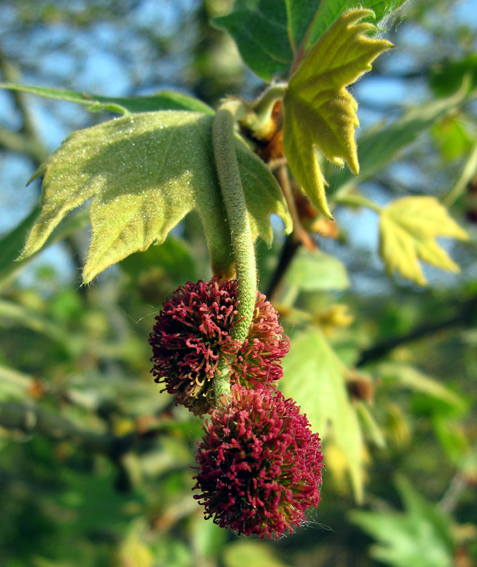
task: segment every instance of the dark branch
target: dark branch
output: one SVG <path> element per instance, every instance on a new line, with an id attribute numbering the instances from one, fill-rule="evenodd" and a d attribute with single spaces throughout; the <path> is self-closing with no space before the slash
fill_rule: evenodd
<path id="1" fill-rule="evenodd" d="M 366 350 L 362 351 L 361 356 L 356 366 L 360 367 L 383 358 L 394 349 L 402 345 L 435 333 L 442 330 L 453 327 L 471 324 L 477 313 L 477 298 L 472 298 L 462 304 L 458 312 L 450 317 L 424 325 L 420 325 L 408 333 L 404 335 L 393 337 L 374 346 Z"/>

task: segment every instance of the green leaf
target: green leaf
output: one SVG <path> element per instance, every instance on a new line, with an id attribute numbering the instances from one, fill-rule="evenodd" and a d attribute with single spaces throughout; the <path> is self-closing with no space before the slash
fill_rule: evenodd
<path id="1" fill-rule="evenodd" d="M 359 172 L 359 168 L 355 136 L 355 130 L 359 125 L 357 114 L 357 103 L 345 87 L 356 81 L 361 75 L 371 69 L 371 62 L 381 53 L 393 46 L 387 41 L 370 38 L 367 34 L 376 29 L 371 23 L 357 23 L 373 14 L 370 10 L 355 9 L 344 13 L 315 45 L 291 79 L 284 100 L 284 118 L 283 139 L 285 153 L 294 176 L 313 205 L 329 218 L 332 218 L 325 195 L 325 181 L 318 162 L 316 147 L 333 163 L 342 166 L 346 163 L 356 176 Z"/>
<path id="2" fill-rule="evenodd" d="M 313 19 L 322 0 L 237 0 L 231 13 L 213 20 L 214 24 L 221 28 L 225 28 L 229 32 L 236 42 L 242 58 L 252 71 L 264 80 L 269 81 L 275 76 L 287 77 L 296 52 L 299 48 L 305 36 L 308 27 Z"/>
<path id="3" fill-rule="evenodd" d="M 195 281 L 197 278 L 194 260 L 192 253 L 186 241 L 174 237 L 170 235 L 161 246 L 152 246 L 145 252 L 132 254 L 126 258 L 121 262 L 120 267 L 135 281 L 152 268 L 156 268 L 163 269 L 169 278 L 173 278 L 179 285 L 185 281 Z"/>
<path id="4" fill-rule="evenodd" d="M 162 243 L 171 229 L 178 224 L 187 213 L 196 208 L 201 216 L 209 248 L 214 271 L 230 275 L 233 264 L 228 226 L 214 165 L 211 138 L 212 116 L 197 112 L 163 111 L 119 118 L 72 134 L 37 172 L 34 177 L 44 175 L 42 212 L 31 232 L 21 258 L 28 257 L 41 248 L 52 231 L 69 211 L 91 199 L 90 212 L 92 239 L 82 279 L 87 283 L 106 268 L 135 252 L 146 250 L 153 243 Z M 270 243 L 273 237 L 269 216 L 273 213 L 280 215 L 290 231 L 291 222 L 281 190 L 271 172 L 255 154 L 237 137 L 236 149 L 253 233 Z"/>
<path id="5" fill-rule="evenodd" d="M 411 109 L 393 123 L 385 125 L 379 124 L 367 130 L 358 138 L 360 160 L 360 171 L 357 178 L 347 169 L 340 170 L 330 176 L 330 183 L 335 187 L 340 187 L 349 184 L 355 184 L 363 181 L 381 169 L 393 159 L 405 148 L 417 139 L 420 134 L 435 124 L 437 120 L 444 116 L 450 111 L 464 102 L 468 95 L 468 88 L 463 88 L 456 95 L 444 100 L 432 101 L 421 106 Z"/>
<path id="6" fill-rule="evenodd" d="M 225 549 L 224 556 L 224 561 L 225 567 L 242 567 L 246 565 L 258 565 L 261 567 L 287 567 L 275 553 L 272 547 L 264 543 L 243 541 L 238 541 L 228 545 Z"/>
<path id="7" fill-rule="evenodd" d="M 312 328 L 291 339 L 290 353 L 283 361 L 284 377 L 280 385 L 285 395 L 295 399 L 309 419 L 312 429 L 320 434 L 321 439 L 332 438 L 345 457 L 355 496 L 358 501 L 362 500 L 363 486 L 363 439 L 356 411 L 349 398 L 345 383 L 346 368 L 338 358 L 321 331 L 317 328 Z"/>
<path id="8" fill-rule="evenodd" d="M 0 300 L 0 318 L 8 321 L 11 323 L 22 325 L 36 332 L 41 333 L 53 339 L 65 347 L 69 348 L 69 339 L 67 334 L 62 326 L 58 325 L 39 314 L 33 310 L 11 301 L 4 300 Z"/>
<path id="9" fill-rule="evenodd" d="M 0 257 L 0 290 L 9 284 L 11 278 L 19 271 L 30 261 L 32 260 L 36 253 L 20 261 L 15 262 L 24 246 L 28 236 L 40 212 L 40 207 L 35 207 L 29 215 L 16 227 L 9 233 L 3 236 L 0 240 L 0 249 L 3 253 Z M 81 228 L 85 226 L 87 222 L 87 215 L 83 212 L 70 216 L 53 231 L 48 238 L 44 246 L 46 247 L 55 243 Z"/>
<path id="10" fill-rule="evenodd" d="M 405 513 L 395 512 L 376 512 L 354 511 L 350 514 L 351 521 L 359 526 L 378 541 L 379 545 L 371 547 L 371 554 L 375 559 L 396 567 L 407 567 L 414 565 L 421 567 L 451 567 L 454 563 L 453 557 L 454 543 L 451 533 L 450 520 L 440 511 L 439 507 L 424 500 L 412 487 L 407 481 L 400 479 L 397 484 L 406 510 Z"/>
<path id="11" fill-rule="evenodd" d="M 207 105 L 199 100 L 184 94 L 172 91 L 162 91 L 154 95 L 139 97 L 108 97 L 75 92 L 66 90 L 24 85 L 13 83 L 0 83 L 0 88 L 32 94 L 39 96 L 72 102 L 82 105 L 92 112 L 107 111 L 124 115 L 131 113 L 136 113 L 166 110 L 191 110 L 213 115 L 214 111 Z"/>
<path id="12" fill-rule="evenodd" d="M 352 0 L 236 0 L 233 10 L 230 14 L 214 19 L 213 22 L 217 27 L 226 29 L 234 39 L 244 61 L 254 73 L 266 81 L 271 81 L 273 77 L 287 78 L 293 66 L 295 58 L 303 56 L 344 11 L 357 7 L 357 2 Z M 367 0 L 365 7 L 375 12 L 377 22 L 403 4 L 407 0 Z"/>
<path id="13" fill-rule="evenodd" d="M 477 87 L 477 54 L 473 53 L 459 60 L 449 61 L 434 64 L 430 69 L 429 80 L 430 87 L 435 95 L 441 97 L 450 95 L 461 87 L 463 81 L 468 77 L 473 88 Z"/>
<path id="14" fill-rule="evenodd" d="M 380 253 L 389 274 L 398 271 L 403 277 L 423 286 L 427 283 L 418 260 L 422 260 L 442 269 L 458 273 L 459 268 L 448 255 L 437 243 L 435 238 L 439 236 L 445 236 L 467 241 L 468 235 L 448 214 L 447 209 L 438 202 L 434 197 L 424 196 L 412 196 L 402 198 L 395 201 L 382 210 L 379 223 L 380 241 Z"/>
<path id="15" fill-rule="evenodd" d="M 342 262 L 331 256 L 319 251 L 312 251 L 302 248 L 295 256 L 291 265 L 286 274 L 285 280 L 289 285 L 296 286 L 301 290 L 306 291 L 319 291 L 331 289 L 345 289 L 349 287 L 349 281 L 346 268 Z"/>

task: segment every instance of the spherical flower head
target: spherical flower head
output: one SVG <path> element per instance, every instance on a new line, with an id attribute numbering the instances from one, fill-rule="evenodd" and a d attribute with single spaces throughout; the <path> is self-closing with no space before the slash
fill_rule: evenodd
<path id="1" fill-rule="evenodd" d="M 199 416 L 215 408 L 214 377 L 224 363 L 229 367 L 231 383 L 241 383 L 249 388 L 258 389 L 270 386 L 282 376 L 281 359 L 289 350 L 289 341 L 278 322 L 277 312 L 262 294 L 258 293 L 255 311 L 248 338 L 242 344 L 233 338 L 233 330 L 239 321 L 237 307 L 239 303 L 236 281 L 218 280 L 214 278 L 208 282 L 189 282 L 175 291 L 171 299 L 164 304 L 149 338 L 153 351 L 153 373 L 156 382 L 164 384 L 167 391 L 176 395 L 176 403 L 184 405 Z"/>
<path id="2" fill-rule="evenodd" d="M 221 527 L 229 527 L 239 534 L 275 537 L 302 524 L 305 519 L 304 510 L 310 506 L 317 506 L 320 500 L 322 456 L 319 436 L 311 431 L 307 418 L 292 399 L 287 399 L 278 391 L 252 391 L 235 384 L 229 398 L 222 396 L 218 405 L 204 425 L 205 434 L 197 449 L 196 462 L 199 470 L 194 488 L 201 493 L 194 496 L 205 508 L 205 516 Z"/>

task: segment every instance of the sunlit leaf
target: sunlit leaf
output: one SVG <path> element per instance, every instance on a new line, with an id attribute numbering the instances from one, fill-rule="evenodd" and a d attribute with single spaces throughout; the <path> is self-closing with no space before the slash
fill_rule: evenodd
<path id="1" fill-rule="evenodd" d="M 213 115 L 214 111 L 204 103 L 188 95 L 172 91 L 162 91 L 153 95 L 132 97 L 109 97 L 97 95 L 93 95 L 60 89 L 33 86 L 11 83 L 0 83 L 0 88 L 17 91 L 44 97 L 71 102 L 84 106 L 92 112 L 107 111 L 123 115 L 131 113 L 150 112 L 164 110 L 191 110 Z"/>
<path id="2" fill-rule="evenodd" d="M 352 0 L 236 0 L 231 13 L 213 20 L 214 24 L 227 30 L 236 42 L 241 56 L 250 69 L 265 81 L 269 81 L 274 77 L 288 78 L 295 59 L 303 56 L 337 19 L 345 11 L 356 7 L 358 3 Z M 405 0 L 370 0 L 365 3 L 366 8 L 374 10 L 377 23 L 402 5 Z"/>
<path id="3" fill-rule="evenodd" d="M 346 268 L 342 262 L 335 258 L 322 252 L 308 250 L 303 248 L 296 255 L 285 277 L 287 284 L 297 286 L 300 290 L 307 291 L 313 291 L 331 289 L 345 289 L 349 287 L 349 281 Z"/>
<path id="4" fill-rule="evenodd" d="M 405 513 L 397 512 L 376 512 L 354 511 L 350 514 L 351 520 L 376 539 L 380 544 L 371 547 L 370 553 L 375 559 L 395 567 L 407 567 L 414 565 L 421 567 L 451 567 L 454 563 L 453 555 L 454 543 L 451 533 L 450 520 L 440 511 L 439 507 L 424 500 L 412 487 L 407 481 L 400 479 L 398 483 L 399 491 L 405 507 Z"/>
<path id="5" fill-rule="evenodd" d="M 436 241 L 436 237 L 443 236 L 464 240 L 468 239 L 466 232 L 449 216 L 447 209 L 438 202 L 434 197 L 424 196 L 412 196 L 398 199 L 386 207 L 380 215 L 379 227 L 380 235 L 380 252 L 388 272 L 392 273 L 396 271 L 402 276 L 420 285 L 426 285 L 427 282 L 422 271 L 419 260 L 429 263 L 439 268 L 457 273 L 460 269 Z"/>
<path id="6" fill-rule="evenodd" d="M 280 384 L 285 395 L 295 399 L 309 419 L 313 430 L 319 433 L 321 438 L 325 440 L 330 437 L 345 457 L 356 499 L 361 501 L 363 488 L 363 443 L 362 434 L 356 411 L 348 396 L 345 379 L 346 369 L 333 350 L 320 329 L 312 328 L 291 339 L 290 353 L 283 361 L 284 377 Z"/>
<path id="7" fill-rule="evenodd" d="M 307 47 L 311 47 L 319 38 L 338 18 L 345 11 L 356 7 L 359 4 L 353 0 L 322 0 L 319 11 L 310 29 L 307 40 Z M 372 19 L 377 23 L 386 18 L 408 0 L 368 0 L 362 4 L 369 10 L 373 10 L 375 17 Z"/>
<path id="8" fill-rule="evenodd" d="M 291 79 L 284 100 L 284 148 L 291 169 L 297 181 L 314 206 L 331 218 L 325 194 L 325 181 L 318 162 L 317 148 L 333 163 L 343 167 L 345 161 L 356 176 L 360 172 L 354 131 L 359 125 L 357 115 L 357 102 L 345 88 L 371 69 L 371 64 L 378 55 L 392 47 L 389 41 L 371 38 L 367 34 L 376 28 L 371 24 L 359 21 L 374 14 L 370 10 L 356 9 L 344 13 L 329 30 L 320 38 Z"/>
<path id="9" fill-rule="evenodd" d="M 463 88 L 452 97 L 442 100 L 433 100 L 422 105 L 414 107 L 405 113 L 395 121 L 385 125 L 379 124 L 364 131 L 358 138 L 360 171 L 358 177 L 354 176 L 351 171 L 345 168 L 333 171 L 329 181 L 335 187 L 339 187 L 349 183 L 360 183 L 384 167 L 402 151 L 417 139 L 419 135 L 435 124 L 437 120 L 444 116 L 451 110 L 462 104 L 468 96 L 468 88 Z"/>
<path id="10" fill-rule="evenodd" d="M 202 220 L 214 269 L 229 276 L 232 269 L 230 236 L 214 164 L 211 141 L 212 116 L 197 112 L 165 111 L 124 117 L 73 133 L 37 172 L 36 177 L 43 175 L 43 205 L 41 215 L 32 229 L 21 258 L 28 257 L 41 248 L 53 230 L 69 211 L 91 199 L 90 212 L 92 239 L 82 279 L 87 283 L 107 267 L 138 251 L 144 251 L 153 243 L 162 243 L 171 229 L 192 209 L 197 209 Z M 273 236 L 269 218 L 272 213 L 280 215 L 290 230 L 291 223 L 281 191 L 269 169 L 237 138 L 236 149 L 253 233 L 270 243 Z"/>

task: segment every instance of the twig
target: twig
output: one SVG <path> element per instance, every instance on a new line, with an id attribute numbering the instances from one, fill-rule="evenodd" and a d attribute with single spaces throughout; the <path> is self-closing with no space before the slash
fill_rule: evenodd
<path id="1" fill-rule="evenodd" d="M 360 367 L 385 357 L 389 353 L 397 347 L 450 327 L 459 326 L 470 323 L 475 315 L 475 311 L 477 308 L 477 298 L 473 298 L 463 303 L 458 313 L 448 318 L 424 325 L 420 325 L 408 333 L 404 335 L 393 337 L 361 352 L 361 356 L 356 366 Z"/>

